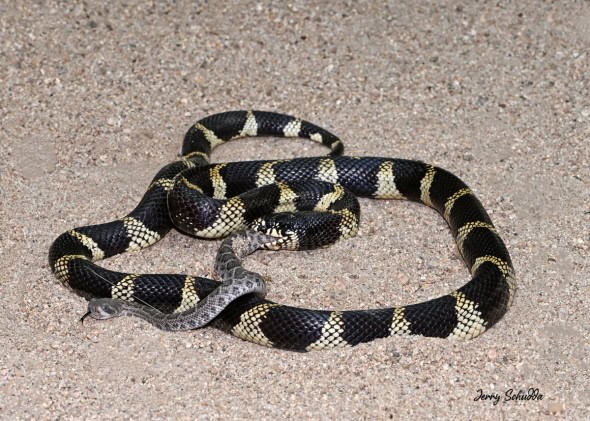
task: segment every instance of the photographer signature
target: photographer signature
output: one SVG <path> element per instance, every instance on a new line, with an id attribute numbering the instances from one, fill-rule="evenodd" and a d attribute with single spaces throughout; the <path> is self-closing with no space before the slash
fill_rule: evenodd
<path id="1" fill-rule="evenodd" d="M 538 388 L 530 388 L 526 391 L 521 389 L 516 392 L 512 388 L 504 391 L 504 397 L 503 402 L 514 401 L 541 401 L 543 398 L 543 394 L 540 393 Z M 498 393 L 484 393 L 482 389 L 477 389 L 478 396 L 474 397 L 474 401 L 491 401 L 495 407 L 501 399 L 501 395 Z"/>

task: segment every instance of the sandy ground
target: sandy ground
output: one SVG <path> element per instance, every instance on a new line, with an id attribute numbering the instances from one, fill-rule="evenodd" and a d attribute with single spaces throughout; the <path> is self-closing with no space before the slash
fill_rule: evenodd
<path id="1" fill-rule="evenodd" d="M 280 6 L 250 1 L 155 3 L 131 0 L 122 5 L 95 6 L 50 2 L 0 2 L 0 196 L 1 317 L 0 322 L 0 417 L 6 419 L 563 419 L 580 420 L 590 418 L 588 293 L 590 232 L 590 88 L 590 2 L 577 0 L 561 6 L 540 2 L 335 2 L 330 6 L 297 0 Z M 463 178 L 478 193 L 510 249 L 519 280 L 515 305 L 495 328 L 470 343 L 422 338 L 389 338 L 349 349 L 302 354 L 263 348 L 210 328 L 170 335 L 134 318 L 78 323 L 86 302 L 63 287 L 50 272 L 46 257 L 51 242 L 68 228 L 120 218 L 135 206 L 157 169 L 175 158 L 186 130 L 195 121 L 214 112 L 249 108 L 280 111 L 313 121 L 342 136 L 348 154 L 416 158 L 447 168 Z M 310 308 L 352 309 L 407 304 L 447 293 L 469 279 L 445 223 L 435 212 L 414 203 L 364 201 L 360 236 L 324 250 L 294 253 L 256 253 L 246 265 L 272 278 L 269 299 Z M 109 268 L 141 272 L 210 273 L 218 242 L 198 241 L 174 232 L 148 251 L 116 257 L 103 263 Z M 326 151 L 303 140 L 248 139 L 219 148 L 214 161 L 315 156 Z M 506 393 L 537 389 L 540 400 L 505 401 Z M 475 400 L 481 394 L 499 394 L 499 402 Z"/>

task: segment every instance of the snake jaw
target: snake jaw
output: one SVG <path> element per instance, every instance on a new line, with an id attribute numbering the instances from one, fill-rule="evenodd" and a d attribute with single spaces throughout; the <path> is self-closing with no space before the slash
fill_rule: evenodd
<path id="1" fill-rule="evenodd" d="M 295 232 L 288 230 L 278 230 L 274 228 L 265 230 L 263 233 L 268 236 L 275 239 L 261 245 L 262 249 L 277 251 L 283 249 L 292 249 L 293 240 L 297 238 Z"/>
<path id="2" fill-rule="evenodd" d="M 289 249 L 293 250 L 297 249 L 297 233 L 294 231 L 287 228 L 283 228 L 278 220 L 277 213 L 268 217 L 268 222 L 266 217 L 256 219 L 251 225 L 250 229 L 254 231 L 262 233 L 271 238 L 266 242 L 260 245 L 260 248 L 276 251 L 283 249 Z M 284 217 L 284 214 L 279 216 Z"/>

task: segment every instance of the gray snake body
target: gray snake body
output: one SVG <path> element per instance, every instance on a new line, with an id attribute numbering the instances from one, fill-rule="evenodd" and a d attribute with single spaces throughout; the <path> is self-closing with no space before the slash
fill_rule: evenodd
<path id="1" fill-rule="evenodd" d="M 156 327 L 168 331 L 174 331 L 189 330 L 203 327 L 209 323 L 216 317 L 234 300 L 247 294 L 255 294 L 263 299 L 266 294 L 266 285 L 262 275 L 244 269 L 241 264 L 240 259 L 254 252 L 259 248 L 270 247 L 275 243 L 277 239 L 258 232 L 249 231 L 232 235 L 222 242 L 216 260 L 215 271 L 219 274 L 223 281 L 218 287 L 200 301 L 193 307 L 180 313 L 164 313 L 156 309 L 141 303 L 109 298 L 94 298 L 89 301 L 89 315 L 96 319 L 105 319 L 127 315 L 139 317 L 147 321 Z"/>
<path id="2" fill-rule="evenodd" d="M 50 267 L 62 283 L 87 298 L 111 298 L 145 304 L 159 312 L 187 315 L 220 285 L 217 281 L 187 275 L 118 273 L 101 268 L 92 262 L 123 252 L 142 249 L 155 243 L 174 226 L 190 234 L 205 237 L 222 237 L 234 232 L 253 228 L 268 235 L 284 237 L 284 247 L 295 249 L 313 248 L 355 235 L 359 219 L 358 204 L 348 198 L 347 193 L 379 199 L 405 199 L 421 202 L 437 210 L 447 222 L 472 276 L 469 282 L 450 294 L 421 303 L 400 307 L 353 311 L 318 311 L 279 305 L 250 292 L 232 300 L 209 324 L 243 339 L 263 345 L 302 351 L 354 345 L 389 336 L 409 334 L 467 339 L 478 336 L 497 322 L 511 305 L 516 287 L 510 256 L 484 208 L 469 188 L 457 177 L 445 170 L 422 162 L 388 158 L 335 156 L 342 152 L 342 143 L 335 136 L 310 123 L 277 113 L 237 111 L 213 115 L 197 122 L 185 136 L 181 159 L 164 167 L 156 176 L 138 206 L 123 219 L 104 224 L 76 228 L 59 236 L 52 245 L 49 254 Z M 333 156 L 271 161 L 248 161 L 223 164 L 208 164 L 213 147 L 235 138 L 255 135 L 271 135 L 306 137 L 330 147 Z M 321 182 L 306 188 L 308 179 Z"/>

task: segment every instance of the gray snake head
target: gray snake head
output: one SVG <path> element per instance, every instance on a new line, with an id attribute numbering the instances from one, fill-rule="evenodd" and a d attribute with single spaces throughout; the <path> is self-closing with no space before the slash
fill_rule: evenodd
<path id="1" fill-rule="evenodd" d="M 100 320 L 111 319 L 109 318 L 117 317 L 122 315 L 124 310 L 123 306 L 123 302 L 118 300 L 114 300 L 110 298 L 98 298 L 96 299 L 91 299 L 88 304 L 88 312 L 83 316 L 82 320 L 89 316 L 95 319 Z"/>

